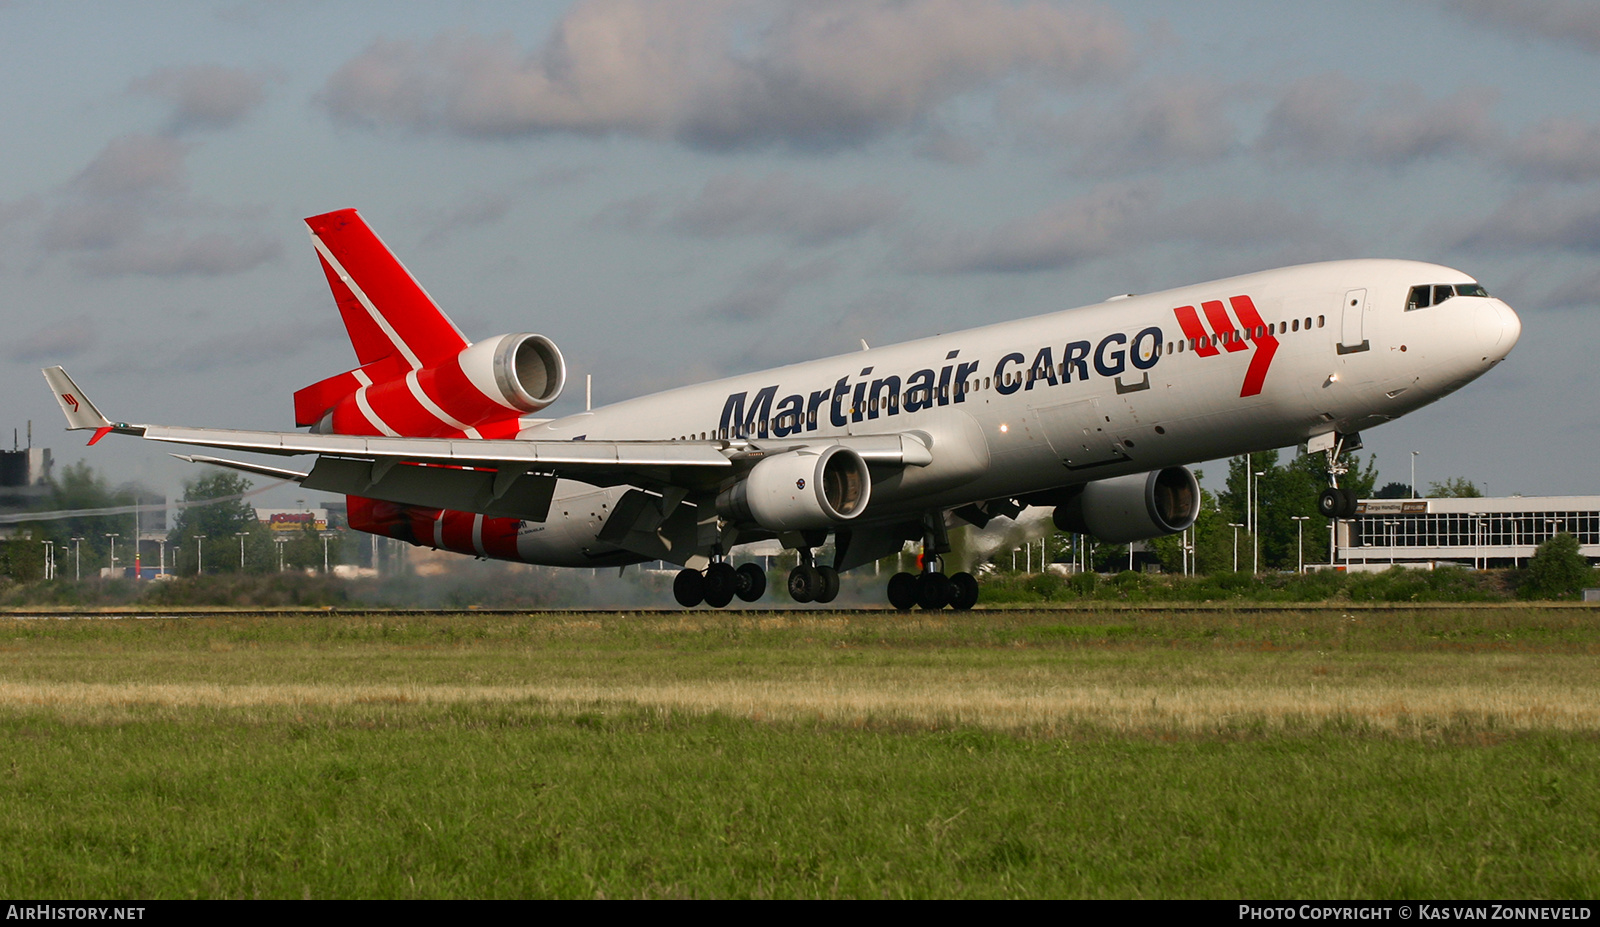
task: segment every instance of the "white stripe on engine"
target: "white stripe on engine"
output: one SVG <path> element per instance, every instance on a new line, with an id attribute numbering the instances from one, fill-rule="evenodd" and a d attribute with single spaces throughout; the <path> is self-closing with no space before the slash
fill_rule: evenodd
<path id="1" fill-rule="evenodd" d="M 359 369 L 352 372 L 361 385 L 355 393 L 355 398 L 358 408 L 372 425 L 386 436 L 400 437 L 400 433 L 386 424 L 372 408 L 366 396 L 367 388 L 372 385 L 372 379 L 363 371 Z"/>
<path id="2" fill-rule="evenodd" d="M 459 421 L 450 415 L 433 401 L 425 392 L 420 385 L 417 369 L 408 372 L 405 379 L 408 387 L 414 398 L 429 412 L 442 422 L 464 433 L 467 437 L 477 439 L 483 436 L 473 427 Z"/>

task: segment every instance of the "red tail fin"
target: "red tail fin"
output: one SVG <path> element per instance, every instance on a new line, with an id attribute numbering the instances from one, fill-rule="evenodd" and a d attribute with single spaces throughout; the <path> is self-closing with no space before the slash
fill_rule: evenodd
<path id="1" fill-rule="evenodd" d="M 467 339 L 402 264 L 353 209 L 344 209 L 305 219 L 359 362 L 363 367 L 395 355 L 403 362 L 401 369 L 416 369 L 455 355 L 468 346 Z"/>

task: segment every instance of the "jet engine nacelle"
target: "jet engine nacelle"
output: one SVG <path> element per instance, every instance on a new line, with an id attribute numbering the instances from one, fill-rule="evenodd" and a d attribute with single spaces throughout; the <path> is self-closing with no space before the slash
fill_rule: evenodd
<path id="1" fill-rule="evenodd" d="M 500 398 L 523 413 L 537 412 L 556 400 L 563 389 L 566 377 L 564 359 L 555 344 L 545 336 L 527 333 L 503 335 L 480 341 L 460 353 L 456 360 L 465 375 L 485 396 Z"/>
<path id="2" fill-rule="evenodd" d="M 1194 475 L 1185 467 L 1173 467 L 1160 470 L 1092 482 L 1084 486 L 1078 494 L 1054 510 L 1053 521 L 1061 531 L 1092 535 L 1104 543 L 1121 543 L 1158 537 L 1182 531 L 1193 524 L 1199 513 L 1201 501 L 1200 489 Z"/>
<path id="3" fill-rule="evenodd" d="M 718 496 L 717 511 L 734 521 L 752 523 L 774 532 L 834 527 L 858 517 L 870 499 L 871 479 L 865 460 L 855 451 L 840 444 L 787 452 L 763 459 L 753 467 L 745 478 Z"/>

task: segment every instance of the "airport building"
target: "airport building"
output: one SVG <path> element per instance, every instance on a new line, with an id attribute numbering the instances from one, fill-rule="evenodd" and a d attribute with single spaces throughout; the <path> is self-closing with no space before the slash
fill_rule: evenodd
<path id="1" fill-rule="evenodd" d="M 1525 566 L 1540 544 L 1563 532 L 1576 536 L 1583 554 L 1592 565 L 1600 564 L 1600 496 L 1569 496 L 1535 497 L 1516 496 L 1500 498 L 1373 499 L 1359 502 L 1355 519 L 1337 522 L 1335 564 L 1385 568 L 1391 564 L 1421 566 L 1445 563 L 1482 568 Z"/>

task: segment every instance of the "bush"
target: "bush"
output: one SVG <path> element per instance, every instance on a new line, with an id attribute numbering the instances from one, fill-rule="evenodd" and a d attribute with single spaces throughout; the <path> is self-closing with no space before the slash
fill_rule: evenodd
<path id="1" fill-rule="evenodd" d="M 1562 533 L 1538 546 L 1518 592 L 1525 599 L 1559 599 L 1575 597 L 1593 575 L 1580 551 L 1578 541 L 1572 534 Z"/>

